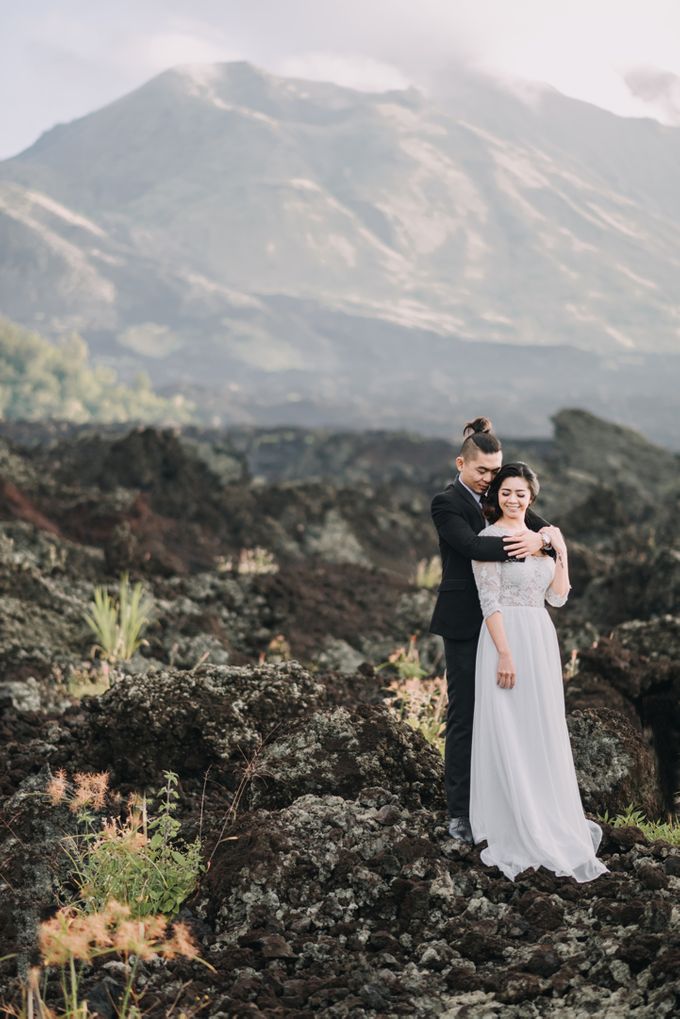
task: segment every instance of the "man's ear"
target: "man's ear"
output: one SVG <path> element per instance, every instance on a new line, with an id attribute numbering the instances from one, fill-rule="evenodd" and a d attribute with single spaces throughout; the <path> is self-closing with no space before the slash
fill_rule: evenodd
<path id="1" fill-rule="evenodd" d="M 459 472 L 462 471 L 465 462 L 463 457 L 459 455 L 459 456 L 456 457 L 455 462 L 457 468 Z"/>

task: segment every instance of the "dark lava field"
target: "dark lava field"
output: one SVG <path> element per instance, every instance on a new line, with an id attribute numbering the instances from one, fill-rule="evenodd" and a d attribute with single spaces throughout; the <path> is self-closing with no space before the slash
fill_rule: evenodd
<path id="1" fill-rule="evenodd" d="M 178 816 L 187 842 L 201 834 L 206 871 L 179 913 L 212 968 L 187 958 L 142 961 L 138 973 L 145 1016 L 388 1017 L 674 1016 L 680 1014 L 680 846 L 648 840 L 638 828 L 604 825 L 601 851 L 610 873 L 583 885 L 543 870 L 526 872 L 513 883 L 447 834 L 442 757 L 420 732 L 398 719 L 385 702 L 391 671 L 378 667 L 413 635 L 427 676 L 443 675 L 442 639 L 427 633 L 435 592 L 414 582 L 417 563 L 438 554 L 429 501 L 453 476 L 454 445 L 405 433 L 240 429 L 226 432 L 5 422 L 0 428 L 0 955 L 1 1002 L 21 1008 L 21 982 L 37 959 L 36 926 L 54 914 L 70 875 L 61 839 L 74 832 L 75 817 L 64 804 L 50 805 L 44 790 L 55 772 L 108 771 L 111 790 L 122 797 L 162 784 L 164 770 L 178 774 Z M 635 805 L 653 820 L 673 817 L 680 787 L 680 622 L 679 457 L 635 433 L 577 410 L 558 413 L 552 441 L 505 442 L 505 460 L 528 460 L 542 480 L 537 510 L 562 529 L 569 544 L 573 591 L 565 608 L 553 611 L 563 654 L 568 722 L 584 806 L 591 817 Z M 92 664 L 93 636 L 82 619 L 97 584 L 115 593 L 123 570 L 153 597 L 154 614 L 139 652 L 111 668 L 111 687 L 102 694 L 75 697 L 65 679 Z M 98 962 L 82 973 L 92 1015 L 113 1016 L 105 991 L 115 995 L 120 970 Z M 277 569 L 269 572 L 238 571 L 243 549 L 266 549 Z"/>

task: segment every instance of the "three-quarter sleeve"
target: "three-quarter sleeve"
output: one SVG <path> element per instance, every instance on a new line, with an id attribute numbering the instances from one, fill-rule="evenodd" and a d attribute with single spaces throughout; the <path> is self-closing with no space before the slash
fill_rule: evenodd
<path id="1" fill-rule="evenodd" d="M 481 608 L 485 619 L 501 608 L 501 562 L 472 560 L 472 566 L 473 572 L 478 591 Z"/>
<path id="2" fill-rule="evenodd" d="M 560 607 L 564 605 L 568 598 L 571 587 L 569 587 L 567 593 L 563 595 L 558 594 L 553 590 L 552 585 L 547 588 L 545 595 L 545 599 L 552 607 Z"/>

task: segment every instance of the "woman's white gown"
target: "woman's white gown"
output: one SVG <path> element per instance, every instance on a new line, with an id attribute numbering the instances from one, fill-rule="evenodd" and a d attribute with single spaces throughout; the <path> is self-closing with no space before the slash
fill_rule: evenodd
<path id="1" fill-rule="evenodd" d="M 556 566 L 551 556 L 529 556 L 522 562 L 472 562 L 484 619 L 500 608 L 517 675 L 514 688 L 501 688 L 497 683 L 498 654 L 487 626 L 483 623 L 477 651 L 471 769 L 470 823 L 475 843 L 488 840 L 480 855 L 484 864 L 497 867 L 512 881 L 523 869 L 545 867 L 559 876 L 571 876 L 580 882 L 590 881 L 609 870 L 595 855 L 603 834 L 601 828 L 584 816 L 566 721 L 561 659 L 556 631 L 544 604 L 563 605 L 568 597 L 555 594 L 550 588 Z M 496 536 L 509 533 L 492 523 L 480 534 Z"/>

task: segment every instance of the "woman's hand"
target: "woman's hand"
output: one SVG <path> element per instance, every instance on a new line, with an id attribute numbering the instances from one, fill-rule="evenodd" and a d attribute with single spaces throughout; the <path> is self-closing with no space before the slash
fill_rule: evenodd
<path id="1" fill-rule="evenodd" d="M 514 688 L 516 680 L 515 666 L 510 651 L 499 654 L 497 673 L 497 684 L 502 688 Z"/>
<path id="2" fill-rule="evenodd" d="M 541 529 L 541 533 L 545 533 L 549 536 L 551 544 L 556 553 L 566 555 L 566 543 L 561 531 L 557 526 L 547 526 Z"/>

